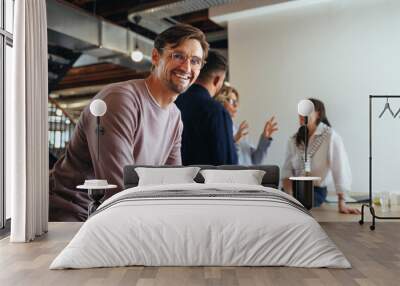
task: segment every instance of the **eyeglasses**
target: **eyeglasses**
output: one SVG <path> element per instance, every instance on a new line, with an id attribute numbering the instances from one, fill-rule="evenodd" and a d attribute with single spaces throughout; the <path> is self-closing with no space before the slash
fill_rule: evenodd
<path id="1" fill-rule="evenodd" d="M 189 59 L 190 64 L 192 69 L 196 70 L 200 70 L 204 65 L 206 62 L 206 61 L 196 56 L 189 56 L 181 52 L 173 51 L 169 55 L 174 63 L 181 65 L 185 63 Z"/>
<path id="2" fill-rule="evenodd" d="M 227 98 L 227 102 L 231 105 L 236 106 L 238 106 L 238 101 L 234 99 L 230 98 L 228 100 Z"/>

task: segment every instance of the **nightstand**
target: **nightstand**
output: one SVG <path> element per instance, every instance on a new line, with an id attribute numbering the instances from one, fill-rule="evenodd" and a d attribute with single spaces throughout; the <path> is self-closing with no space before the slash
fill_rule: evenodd
<path id="1" fill-rule="evenodd" d="M 302 177 L 292 177 L 288 178 L 292 181 L 293 196 L 309 210 L 313 207 L 314 199 L 313 182 L 321 180 L 321 178 L 319 177 L 310 177 L 304 176 Z"/>
<path id="2" fill-rule="evenodd" d="M 88 207 L 88 217 L 97 210 L 101 203 L 101 201 L 104 197 L 107 189 L 112 189 L 117 187 L 116 185 L 112 185 L 108 184 L 106 180 L 85 180 L 85 181 L 84 185 L 80 185 L 76 187 L 79 189 L 87 189 L 88 191 L 88 195 L 91 201 L 91 202 Z"/>

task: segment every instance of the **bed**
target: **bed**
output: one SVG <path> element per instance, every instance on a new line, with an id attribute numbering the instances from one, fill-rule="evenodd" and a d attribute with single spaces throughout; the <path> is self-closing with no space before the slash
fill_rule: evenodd
<path id="1" fill-rule="evenodd" d="M 279 168 L 275 166 L 259 166 L 250 168 L 265 170 L 260 185 L 254 185 L 231 183 L 204 183 L 204 177 L 199 173 L 195 178 L 195 183 L 165 184 L 138 186 L 139 177 L 135 170 L 136 166 L 127 166 L 124 170 L 124 181 L 126 189 L 105 201 L 98 209 L 84 224 L 72 240 L 50 265 L 50 269 L 112 267 L 136 265 L 153 266 L 272 266 L 350 268 L 349 262 L 307 210 L 300 203 L 290 196 L 277 189 L 279 182 Z M 221 169 L 226 170 L 246 170 L 250 167 L 232 166 L 198 166 L 203 170 Z"/>

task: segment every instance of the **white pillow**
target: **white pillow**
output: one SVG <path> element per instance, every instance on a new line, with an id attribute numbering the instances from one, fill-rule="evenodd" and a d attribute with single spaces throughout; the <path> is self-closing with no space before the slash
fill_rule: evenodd
<path id="1" fill-rule="evenodd" d="M 194 179 L 201 168 L 197 167 L 193 167 L 171 168 L 154 168 L 138 167 L 134 169 L 138 175 L 139 179 L 138 186 L 154 185 L 177 184 L 191 183 L 195 183 Z"/>
<path id="2" fill-rule="evenodd" d="M 200 172 L 205 179 L 205 183 L 229 183 L 244 184 L 257 185 L 261 185 L 263 177 L 266 172 L 261 170 L 203 170 Z"/>

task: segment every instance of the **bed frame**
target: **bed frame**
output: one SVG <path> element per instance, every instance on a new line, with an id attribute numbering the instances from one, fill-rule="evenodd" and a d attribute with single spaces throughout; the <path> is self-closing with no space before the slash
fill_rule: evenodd
<path id="1" fill-rule="evenodd" d="M 223 165 L 219 166 L 205 165 L 193 165 L 201 168 L 202 170 L 207 169 L 235 170 L 243 170 L 254 169 L 267 171 L 262 180 L 262 185 L 266 187 L 270 187 L 278 189 L 279 185 L 279 167 L 275 165 L 244 166 L 232 165 Z M 136 167 L 163 168 L 180 168 L 185 166 L 160 166 L 138 165 L 129 165 L 124 167 L 124 189 L 135 187 L 138 185 L 139 178 L 135 170 Z M 194 180 L 198 183 L 204 183 L 204 177 L 199 173 Z"/>

